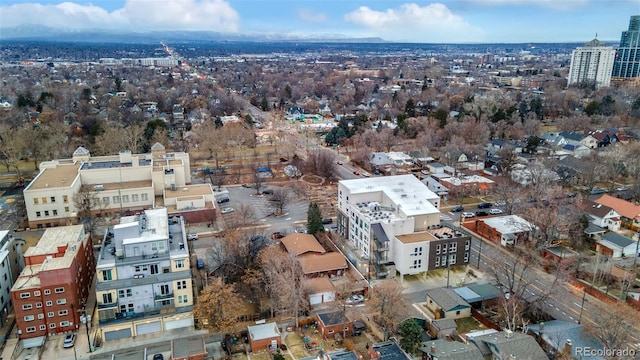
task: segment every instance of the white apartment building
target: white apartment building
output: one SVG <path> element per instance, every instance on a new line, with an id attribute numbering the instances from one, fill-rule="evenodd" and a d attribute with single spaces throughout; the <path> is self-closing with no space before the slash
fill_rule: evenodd
<path id="1" fill-rule="evenodd" d="M 148 154 L 133 154 L 128 150 L 121 151 L 118 155 L 93 157 L 87 149 L 80 147 L 75 151 L 72 158 L 41 162 L 40 172 L 24 190 L 25 203 L 30 228 L 40 228 L 72 224 L 76 222 L 79 210 L 74 204 L 74 197 L 84 185 L 98 200 L 93 209 L 97 217 L 113 218 L 161 205 L 169 207 L 170 212 L 187 209 L 202 208 L 206 204 L 211 207 L 215 207 L 213 191 L 210 185 L 191 187 L 191 175 L 189 154 L 184 152 L 166 152 L 162 144 L 156 143 Z M 155 199 L 168 199 L 168 203 L 158 204 Z"/>
<path id="2" fill-rule="evenodd" d="M 616 52 L 613 47 L 607 46 L 601 41 L 595 39 L 578 48 L 572 52 L 571 63 L 568 79 L 568 85 L 577 84 L 594 84 L 596 88 L 608 87 L 610 84 Z"/>
<path id="3" fill-rule="evenodd" d="M 440 226 L 440 198 L 412 175 L 398 175 L 400 176 L 376 177 L 340 181 L 338 185 L 338 232 L 350 241 L 356 249 L 360 258 L 368 260 L 369 267 L 368 274 L 373 277 L 383 278 L 388 276 L 416 274 L 444 266 L 461 264 L 469 258 L 463 254 L 469 251 L 468 236 L 458 230 Z M 438 257 L 436 266 L 436 246 Z"/>
<path id="4" fill-rule="evenodd" d="M 22 247 L 24 240 L 15 238 L 7 229 L 0 231 L 0 321 L 5 322 L 8 316 L 11 312 L 12 308 L 11 295 L 11 289 L 14 283 L 19 276 L 24 266 L 24 260 L 22 252 Z"/>
<path id="5" fill-rule="evenodd" d="M 114 226 L 106 233 L 96 267 L 97 280 L 96 291 L 100 331 L 103 339 L 107 341 L 180 328 L 193 327 L 193 295 L 190 266 L 189 248 L 187 243 L 184 219 L 179 216 L 169 216 L 166 207 L 146 210 L 140 214 L 121 218 L 120 223 Z"/>

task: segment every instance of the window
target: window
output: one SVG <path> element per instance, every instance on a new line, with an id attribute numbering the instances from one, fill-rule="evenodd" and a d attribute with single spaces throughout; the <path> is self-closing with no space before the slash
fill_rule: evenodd
<path id="1" fill-rule="evenodd" d="M 148 194 L 144 193 L 140 195 L 142 196 L 141 197 L 142 201 L 147 201 L 148 199 Z"/>
<path id="2" fill-rule="evenodd" d="M 119 203 L 120 201 L 120 196 L 116 195 L 117 196 L 113 196 L 113 203 Z"/>
<path id="3" fill-rule="evenodd" d="M 110 293 L 104 293 L 102 294 L 103 300 L 103 304 L 108 304 L 113 303 L 112 294 Z"/>
<path id="4" fill-rule="evenodd" d="M 186 281 L 182 280 L 184 281 L 178 281 L 177 285 L 177 289 L 186 289 L 187 287 Z"/>
<path id="5" fill-rule="evenodd" d="M 37 205 L 38 203 L 39 205 L 39 199 L 38 198 L 34 198 L 33 201 L 33 203 Z"/>
<path id="6" fill-rule="evenodd" d="M 162 241 L 151 242 L 151 250 L 154 251 L 161 252 L 165 252 L 165 243 L 166 242 Z"/>
<path id="7" fill-rule="evenodd" d="M 44 215 L 47 216 L 51 215 L 50 214 L 48 210 L 46 210 L 45 212 L 44 210 Z"/>
<path id="8" fill-rule="evenodd" d="M 69 326 L 69 321 L 63 321 L 59 323 L 60 327 L 64 327 Z"/>
<path id="9" fill-rule="evenodd" d="M 56 202 L 56 198 L 54 196 L 50 197 L 50 199 L 51 203 L 55 203 Z"/>
<path id="10" fill-rule="evenodd" d="M 438 244 L 436 246 L 436 255 L 439 255 L 441 251 L 441 246 L 442 245 Z"/>
<path id="11" fill-rule="evenodd" d="M 47 198 L 46 197 L 42 197 L 42 199 L 41 199 L 43 204 L 46 204 L 47 202 Z"/>
<path id="12" fill-rule="evenodd" d="M 40 211 L 36 211 L 36 217 L 41 217 L 41 212 Z"/>
<path id="13" fill-rule="evenodd" d="M 34 296 L 40 296 L 41 295 L 40 291 L 36 290 L 35 292 L 34 290 Z"/>
<path id="14" fill-rule="evenodd" d="M 50 318 L 54 317 L 54 312 L 48 312 L 47 316 Z"/>
<path id="15" fill-rule="evenodd" d="M 456 254 L 451 254 L 449 257 L 449 262 L 451 265 L 455 265 L 457 260 L 456 258 Z"/>
<path id="16" fill-rule="evenodd" d="M 440 257 L 435 257 L 435 267 L 439 267 L 440 265 Z"/>
<path id="17" fill-rule="evenodd" d="M 464 257 L 464 263 L 468 263 L 469 261 L 469 252 L 465 252 Z"/>
<path id="18" fill-rule="evenodd" d="M 42 303 L 41 302 L 37 302 L 36 304 L 36 308 L 42 308 Z"/>
<path id="19" fill-rule="evenodd" d="M 32 327 L 27 327 L 26 330 L 27 333 L 35 332 L 36 331 L 36 327 L 34 326 L 30 326 Z"/>
<path id="20" fill-rule="evenodd" d="M 179 295 L 178 298 L 178 304 L 184 304 L 188 303 L 188 295 Z"/>
<path id="21" fill-rule="evenodd" d="M 50 295 L 51 292 L 50 289 L 45 289 L 44 291 L 44 295 Z"/>
<path id="22" fill-rule="evenodd" d="M 30 293 L 24 292 L 25 293 L 21 293 L 20 296 L 22 298 L 28 298 L 32 295 Z"/>
<path id="23" fill-rule="evenodd" d="M 328 330 L 327 333 L 329 334 L 333 334 L 334 332 L 334 330 Z"/>
<path id="24" fill-rule="evenodd" d="M 422 256 L 422 247 L 418 247 L 414 248 L 414 250 L 413 255 L 418 256 Z"/>
<path id="25" fill-rule="evenodd" d="M 65 304 L 66 304 L 66 299 L 57 299 L 56 302 L 58 305 Z"/>
<path id="26" fill-rule="evenodd" d="M 40 325 L 39 328 L 41 331 L 45 331 L 46 330 L 46 326 L 44 325 Z"/>
<path id="27" fill-rule="evenodd" d="M 46 306 L 52 306 L 53 304 L 54 303 L 50 300 L 49 300 L 47 301 L 46 302 Z"/>
<path id="28" fill-rule="evenodd" d="M 445 255 L 444 254 L 441 258 L 441 264 L 442 266 L 446 266 L 447 264 L 447 256 Z"/>
<path id="29" fill-rule="evenodd" d="M 24 316 L 24 321 L 33 321 L 35 319 L 34 315 L 28 315 Z"/>
<path id="30" fill-rule="evenodd" d="M 32 304 L 23 304 L 22 307 L 23 310 L 27 310 L 32 309 Z"/>
<path id="31" fill-rule="evenodd" d="M 137 194 L 132 194 L 132 202 L 138 202 L 139 200 L 139 195 Z"/>
<path id="32" fill-rule="evenodd" d="M 454 242 L 449 244 L 449 250 L 450 254 L 452 252 L 456 252 L 457 250 L 457 243 Z"/>
<path id="33" fill-rule="evenodd" d="M 129 202 L 129 196 L 127 195 L 122 195 L 122 202 Z"/>
<path id="34" fill-rule="evenodd" d="M 49 325 L 50 329 L 55 329 L 56 325 L 55 323 L 50 323 Z"/>
<path id="35" fill-rule="evenodd" d="M 109 198 L 110 197 L 106 196 L 102 198 L 102 203 L 105 204 L 109 204 Z"/>
<path id="36" fill-rule="evenodd" d="M 64 293 L 64 288 L 62 287 L 58 287 L 60 288 L 55 288 L 55 293 Z"/>
<path id="37" fill-rule="evenodd" d="M 460 315 L 461 311 L 459 309 L 457 312 L 456 310 L 456 315 Z"/>
<path id="38" fill-rule="evenodd" d="M 183 268 L 185 267 L 184 260 L 175 260 L 175 267 L 178 268 Z"/>
<path id="39" fill-rule="evenodd" d="M 59 312 L 58 310 L 58 315 L 61 316 L 69 315 L 68 314 L 68 310 L 60 310 Z"/>
<path id="40" fill-rule="evenodd" d="M 64 203 L 68 203 L 68 197 L 67 195 L 63 195 L 63 201 Z"/>
<path id="41" fill-rule="evenodd" d="M 55 210 L 52 210 L 52 214 L 55 216 L 59 215 L 58 214 L 57 210 L 53 209 Z"/>
<path id="42" fill-rule="evenodd" d="M 107 281 L 112 280 L 112 274 L 111 270 L 103 270 L 102 273 L 103 281 Z"/>
<path id="43" fill-rule="evenodd" d="M 37 315 L 38 320 L 39 319 L 44 319 L 44 314 L 40 313 Z"/>
<path id="44" fill-rule="evenodd" d="M 421 268 L 421 264 L 422 260 L 420 259 L 418 260 L 414 260 L 414 263 L 413 268 Z"/>
<path id="45" fill-rule="evenodd" d="M 465 250 L 469 250 L 470 248 L 470 240 L 467 240 L 465 243 Z"/>
<path id="46" fill-rule="evenodd" d="M 128 297 L 132 297 L 132 289 L 121 289 L 123 290 L 119 290 L 118 293 L 120 298 Z"/>
<path id="47" fill-rule="evenodd" d="M 67 214 L 70 210 L 70 208 L 69 207 L 65 207 L 64 209 L 66 213 L 67 211 Z"/>

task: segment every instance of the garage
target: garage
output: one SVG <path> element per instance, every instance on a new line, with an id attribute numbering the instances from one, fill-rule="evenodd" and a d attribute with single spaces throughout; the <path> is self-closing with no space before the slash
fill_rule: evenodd
<path id="1" fill-rule="evenodd" d="M 23 349 L 24 348 L 30 348 L 42 346 L 44 344 L 46 337 L 42 336 L 38 337 L 26 339 L 22 340 Z"/>
<path id="2" fill-rule="evenodd" d="M 185 319 L 170 321 L 166 321 L 165 324 L 165 330 L 177 329 L 179 328 L 192 327 L 193 323 L 191 318 L 187 318 Z"/>
<path id="3" fill-rule="evenodd" d="M 161 321 L 155 321 L 150 323 L 138 324 L 136 326 L 136 334 L 137 336 L 162 331 L 162 328 Z"/>
<path id="4" fill-rule="evenodd" d="M 309 300 L 310 298 L 310 305 L 312 306 L 320 304 L 322 304 L 323 300 L 323 294 L 321 293 L 317 294 L 314 294 L 310 295 Z"/>
<path id="5" fill-rule="evenodd" d="M 107 331 L 104 333 L 105 337 L 105 341 L 118 340 L 118 339 L 129 338 L 132 336 L 131 330 L 130 328 L 126 328 L 124 329 L 111 331 Z"/>

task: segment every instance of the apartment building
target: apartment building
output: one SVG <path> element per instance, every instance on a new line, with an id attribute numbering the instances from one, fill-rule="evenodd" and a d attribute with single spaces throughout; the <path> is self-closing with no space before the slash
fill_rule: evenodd
<path id="1" fill-rule="evenodd" d="M 594 39 L 581 47 L 579 47 L 572 52 L 571 62 L 568 80 L 568 85 L 577 84 L 593 84 L 597 88 L 609 87 L 616 53 L 614 48 L 596 39 Z"/>
<path id="2" fill-rule="evenodd" d="M 9 231 L 4 230 L 0 232 L 0 322 L 4 323 L 12 309 L 11 294 L 11 289 L 24 267 L 24 260 L 22 252 L 22 247 L 24 240 L 15 238 Z"/>
<path id="3" fill-rule="evenodd" d="M 11 297 L 14 307 L 18 335 L 24 348 L 40 346 L 44 343 L 46 337 L 57 333 L 76 331 L 79 327 L 81 313 L 85 310 L 86 303 L 95 271 L 95 265 L 91 237 L 85 233 L 84 225 L 74 225 L 47 229 L 37 244 L 27 249 L 24 255 L 25 266 L 11 289 Z"/>
<path id="4" fill-rule="evenodd" d="M 187 244 L 184 219 L 179 216 L 169 216 L 166 208 L 148 209 L 137 215 L 122 217 L 119 224 L 112 226 L 105 235 L 96 268 L 97 275 L 96 294 L 100 331 L 104 340 L 108 341 L 167 330 L 193 326 L 193 298 L 189 251 Z"/>
<path id="5" fill-rule="evenodd" d="M 157 203 L 158 199 L 164 201 L 165 195 L 169 192 L 174 211 L 180 211 L 180 206 L 191 209 L 200 206 L 216 207 L 211 186 L 194 192 L 183 191 L 191 181 L 190 159 L 188 153 L 180 152 L 167 152 L 161 144 L 156 143 L 148 154 L 133 154 L 128 150 L 121 151 L 118 155 L 93 157 L 87 149 L 80 147 L 75 151 L 71 159 L 46 161 L 40 164 L 40 172 L 24 190 L 25 203 L 30 228 L 39 228 L 73 224 L 77 222 L 79 212 L 85 210 L 77 206 L 74 197 L 80 193 L 85 194 L 85 198 L 92 203 L 91 209 L 96 217 L 114 218 L 162 205 Z"/>
<path id="6" fill-rule="evenodd" d="M 630 17 L 628 30 L 622 32 L 621 39 L 616 54 L 614 62 L 613 72 L 612 76 L 615 78 L 624 79 L 632 79 L 640 77 L 640 15 L 635 15 Z"/>
<path id="7" fill-rule="evenodd" d="M 462 264 L 468 261 L 470 238 L 457 230 L 440 226 L 440 198 L 412 175 L 398 175 L 400 176 L 376 177 L 340 181 L 338 185 L 338 232 L 352 243 L 353 247 L 357 249 L 357 255 L 368 262 L 368 275 L 373 278 L 393 277 L 397 273 L 401 276 L 421 273 L 438 268 Z"/>

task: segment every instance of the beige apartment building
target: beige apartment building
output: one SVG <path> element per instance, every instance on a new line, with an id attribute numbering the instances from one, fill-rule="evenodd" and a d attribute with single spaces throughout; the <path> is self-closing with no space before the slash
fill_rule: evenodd
<path id="1" fill-rule="evenodd" d="M 141 154 L 133 154 L 128 150 L 121 151 L 118 155 L 92 157 L 87 149 L 80 147 L 74 152 L 72 158 L 47 161 L 41 163 L 39 173 L 24 191 L 29 227 L 34 228 L 42 228 L 73 224 L 78 221 L 78 209 L 74 203 L 74 196 L 82 191 L 90 192 L 96 203 L 92 207 L 95 216 L 110 219 L 132 214 L 159 206 L 167 206 L 170 213 L 203 208 L 216 208 L 213 190 L 209 184 L 191 186 L 190 158 L 187 152 L 167 152 L 162 144 L 156 143 L 151 149 L 151 153 Z"/>

